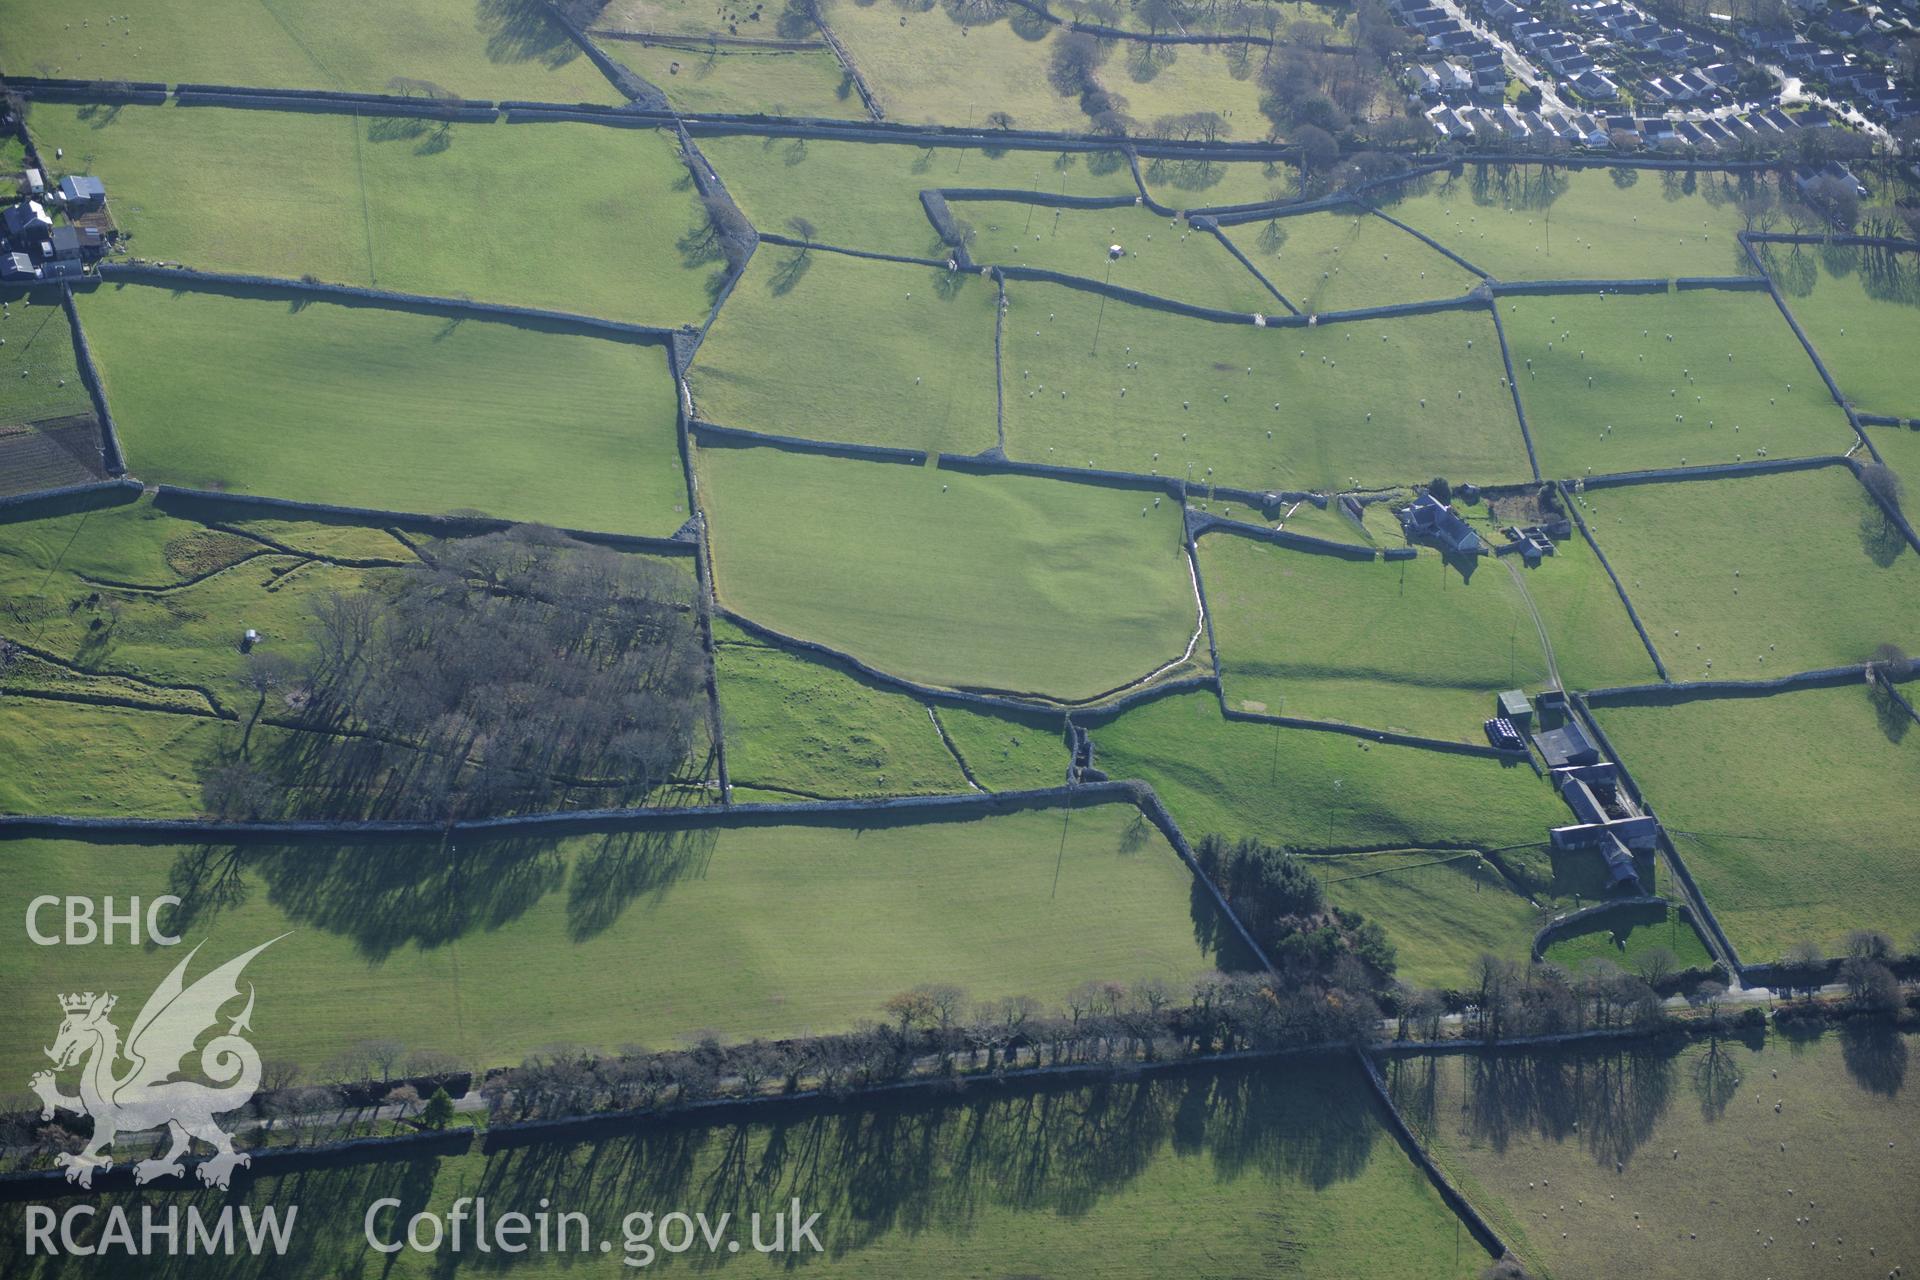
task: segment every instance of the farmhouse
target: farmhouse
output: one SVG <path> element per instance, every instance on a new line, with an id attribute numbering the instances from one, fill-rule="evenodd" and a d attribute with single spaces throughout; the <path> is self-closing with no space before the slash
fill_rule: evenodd
<path id="1" fill-rule="evenodd" d="M 1396 511 L 1408 538 L 1429 541 L 1451 554 L 1479 555 L 1485 550 L 1485 544 L 1449 504 L 1441 501 L 1430 492 L 1422 494 L 1410 504 Z"/>
<path id="2" fill-rule="evenodd" d="M 4 224 L 7 239 L 22 244 L 46 234 L 53 226 L 42 204 L 30 199 L 8 206 L 0 216 L 0 223 Z"/>

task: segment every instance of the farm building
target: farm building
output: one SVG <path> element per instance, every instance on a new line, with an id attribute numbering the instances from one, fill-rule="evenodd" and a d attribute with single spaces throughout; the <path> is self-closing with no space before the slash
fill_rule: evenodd
<path id="1" fill-rule="evenodd" d="M 83 211 L 97 207 L 104 202 L 106 193 L 103 183 L 99 179 L 86 175 L 71 175 L 61 179 L 59 186 L 61 200 L 69 210 Z"/>
<path id="2" fill-rule="evenodd" d="M 1534 709 L 1523 690 L 1509 690 L 1499 694 L 1497 698 L 1497 713 L 1500 717 L 1508 720 L 1517 726 L 1522 726 L 1531 722 Z"/>
<path id="3" fill-rule="evenodd" d="M 4 224 L 7 237 L 17 242 L 23 242 L 34 237 L 44 235 L 53 225 L 41 203 L 30 199 L 8 206 L 0 216 L 0 223 Z"/>
<path id="4" fill-rule="evenodd" d="M 1423 493 L 1410 504 L 1396 512 L 1409 539 L 1420 539 L 1432 542 L 1448 553 L 1470 555 L 1481 554 L 1486 545 L 1450 505 L 1428 492 Z"/>
<path id="5" fill-rule="evenodd" d="M 1587 737 L 1578 721 L 1570 720 L 1559 728 L 1533 734 L 1533 740 L 1550 769 L 1560 769 L 1572 766 L 1596 764 L 1600 758 L 1598 750 Z"/>

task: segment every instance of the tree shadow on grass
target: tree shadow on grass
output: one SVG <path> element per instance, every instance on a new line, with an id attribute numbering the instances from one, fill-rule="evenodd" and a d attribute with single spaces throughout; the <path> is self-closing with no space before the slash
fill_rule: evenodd
<path id="1" fill-rule="evenodd" d="M 369 120 L 367 127 L 368 140 L 374 142 L 415 140 L 427 135 L 431 122 L 421 117 L 398 116 L 378 116 Z"/>
<path id="2" fill-rule="evenodd" d="M 658 901 L 672 885 L 687 876 L 705 877 L 719 836 L 713 828 L 693 830 L 610 833 L 575 859 L 568 890 L 568 933 L 572 942 L 588 941 L 613 924 L 636 898 L 647 897 Z"/>
<path id="3" fill-rule="evenodd" d="M 1914 726 L 1914 719 L 1907 706 L 1893 689 L 1876 679 L 1868 685 L 1869 696 L 1874 708 L 1878 728 L 1890 743 L 1897 745 L 1901 743 Z"/>
<path id="4" fill-rule="evenodd" d="M 1676 1058 L 1673 1046 L 1644 1043 L 1618 1049 L 1554 1052 L 1532 1056 L 1498 1053 L 1476 1056 L 1468 1064 L 1463 1124 L 1474 1139 L 1499 1153 L 1519 1136 L 1531 1133 L 1557 1142 L 1576 1137 L 1601 1163 L 1625 1163 L 1650 1137 L 1672 1100 Z"/>
<path id="5" fill-rule="evenodd" d="M 505 928 L 569 879 L 568 930 L 573 941 L 585 941 L 612 925 L 636 897 L 661 895 L 683 876 L 704 874 L 717 836 L 711 829 L 688 831 L 618 831 L 569 838 L 574 854 L 571 867 L 558 836 L 487 838 L 454 835 L 444 840 L 303 840 L 291 843 L 247 845 L 206 844 L 181 851 L 169 871 L 169 891 L 182 900 L 174 915 L 179 933 L 205 925 L 223 911 L 244 905 L 256 891 L 295 925 L 351 939 L 362 956 L 376 963 L 405 947 L 435 948 L 472 933 Z"/>
<path id="6" fill-rule="evenodd" d="M 1890 567 L 1907 548 L 1905 535 L 1890 515 L 1878 505 L 1870 503 L 1869 508 L 1861 514 L 1859 529 L 1862 549 L 1875 565 L 1882 568 Z"/>
<path id="7" fill-rule="evenodd" d="M 809 251 L 805 249 L 794 249 L 789 255 L 781 259 L 769 279 L 769 290 L 773 296 L 780 297 L 792 292 L 810 268 L 812 259 Z"/>
<path id="8" fill-rule="evenodd" d="M 1842 1047 L 1845 1066 L 1856 1083 L 1871 1092 L 1889 1098 L 1896 1096 L 1903 1087 L 1908 1062 L 1909 1052 L 1905 1039 L 1893 1025 L 1878 1019 L 1855 1018 L 1849 1021 L 1842 1030 Z"/>
<path id="9" fill-rule="evenodd" d="M 475 8 L 476 25 L 486 38 L 486 53 L 490 61 L 497 63 L 536 62 L 549 68 L 559 68 L 575 60 L 582 52 L 539 0 L 477 0 Z"/>
<path id="10" fill-rule="evenodd" d="M 781 1110 L 727 1123 L 675 1115 L 601 1127 L 590 1140 L 553 1141 L 504 1133 L 490 1137 L 487 1165 L 470 1193 L 506 1210 L 534 1212 L 542 1199 L 612 1222 L 636 1204 L 664 1204 L 737 1217 L 796 1198 L 821 1220 L 820 1238 L 829 1258 L 846 1259 L 903 1232 L 964 1235 L 1012 1213 L 1034 1215 L 1032 1229 L 1057 1233 L 1137 1182 L 1171 1151 L 1208 1162 L 1220 1182 L 1253 1173 L 1301 1188 L 1276 1187 L 1278 1194 L 1331 1187 L 1365 1171 L 1383 1132 L 1367 1092 L 1350 1072 L 1304 1065 L 1261 1069 L 1192 1070 L 1150 1079 L 1070 1087 L 1059 1083 L 954 1097 L 871 1098 Z"/>

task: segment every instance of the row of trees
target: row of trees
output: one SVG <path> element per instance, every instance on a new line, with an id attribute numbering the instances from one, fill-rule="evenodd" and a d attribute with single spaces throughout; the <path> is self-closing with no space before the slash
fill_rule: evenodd
<path id="1" fill-rule="evenodd" d="M 1158 981 L 1086 984 L 1053 1010 L 1028 995 L 974 1003 L 958 987 L 926 985 L 890 998 L 883 1006 L 884 1020 L 866 1021 L 847 1034 L 726 1046 L 710 1037 L 687 1049 L 654 1053 L 634 1045 L 613 1054 L 559 1048 L 528 1057 L 519 1067 L 491 1075 L 480 1090 L 498 1116 L 516 1119 L 578 1115 L 597 1111 L 670 1108 L 720 1096 L 752 1096 L 812 1089 L 841 1094 L 913 1078 L 947 1078 L 1033 1067 L 1111 1066 L 1207 1056 L 1236 1051 L 1374 1042 L 1379 1036 L 1380 1010 L 1369 996 L 1317 982 L 1287 987 L 1264 976 L 1212 974 L 1178 992 Z"/>

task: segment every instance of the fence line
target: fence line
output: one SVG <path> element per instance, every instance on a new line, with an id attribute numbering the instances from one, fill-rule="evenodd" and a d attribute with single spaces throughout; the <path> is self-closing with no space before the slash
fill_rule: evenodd
<path id="1" fill-rule="evenodd" d="M 1506 379 L 1534 479 L 1540 481 L 1542 476 L 1517 381 L 1516 373 L 1496 300 L 1490 300 L 1489 309 L 1506 373 Z"/>
<path id="2" fill-rule="evenodd" d="M 1312 535 L 1299 534 L 1189 509 L 1187 513 L 1188 536 L 1197 543 L 1199 537 L 1211 532 L 1217 532 L 1288 547 L 1312 554 L 1323 554 L 1354 561 L 1371 562 L 1379 558 L 1377 549 L 1366 545 L 1345 543 Z"/>
<path id="3" fill-rule="evenodd" d="M 202 490 L 163 484 L 155 487 L 156 502 L 182 501 L 222 506 L 239 506 L 381 527 L 392 526 L 439 536 L 462 537 L 505 530 L 515 525 L 534 522 L 487 516 L 452 516 L 323 503 L 261 495 Z M 556 531 L 572 539 L 619 549 L 671 555 L 694 555 L 695 544 L 689 540 L 558 527 Z"/>
<path id="4" fill-rule="evenodd" d="M 1390 1120 L 1390 1128 L 1402 1147 L 1427 1176 L 1450 1209 L 1466 1224 L 1471 1235 L 1491 1257 L 1498 1259 L 1509 1254 L 1511 1249 L 1435 1161 L 1398 1108 L 1372 1056 L 1363 1049 L 1356 1049 L 1364 1074 Z"/>
<path id="5" fill-rule="evenodd" d="M 1625 587 L 1578 510 L 1569 485 L 1563 481 L 1557 482 L 1562 506 L 1566 509 L 1612 583 L 1657 672 L 1663 681 L 1670 680 L 1670 675 L 1651 639 L 1650 634 L 1635 609 Z"/>
<path id="6" fill-rule="evenodd" d="M 61 291 L 61 303 L 70 331 L 78 372 L 91 400 L 101 434 L 103 467 L 110 477 L 123 476 L 127 470 L 120 442 L 101 378 L 80 318 L 71 288 L 63 287 Z"/>
<path id="7" fill-rule="evenodd" d="M 1248 271 L 1258 280 L 1260 284 L 1294 316 L 1302 314 L 1301 309 L 1291 302 L 1253 262 L 1243 251 L 1228 238 L 1214 220 L 1204 215 L 1196 215 L 1189 220 L 1191 225 L 1208 232 Z"/>
<path id="8" fill-rule="evenodd" d="M 547 309 L 418 294 L 309 280 L 119 263 L 102 263 L 97 270 L 100 281 L 240 296 L 242 291 L 260 290 L 307 295 L 343 305 L 358 305 L 452 317 L 471 317 L 502 323 L 528 322 L 643 343 L 663 343 L 678 330 Z"/>

